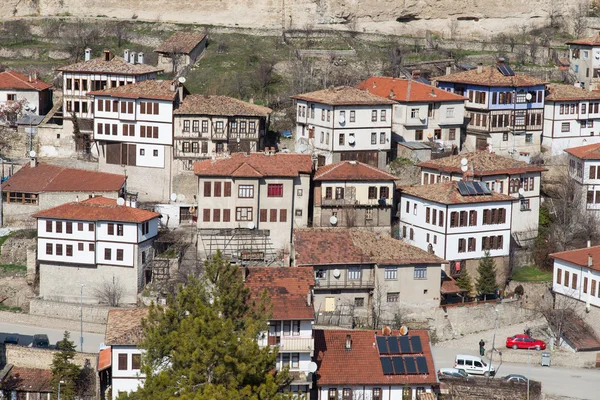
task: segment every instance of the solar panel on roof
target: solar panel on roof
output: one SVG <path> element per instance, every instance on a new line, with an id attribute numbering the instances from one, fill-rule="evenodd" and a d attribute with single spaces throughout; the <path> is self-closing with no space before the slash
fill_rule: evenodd
<path id="1" fill-rule="evenodd" d="M 423 356 L 418 356 L 420 357 L 416 357 L 416 362 L 418 370 L 419 373 L 424 374 L 428 374 L 428 368 L 426 360 L 427 359 Z"/>
<path id="2" fill-rule="evenodd" d="M 465 182 L 460 181 L 456 183 L 459 191 L 461 195 L 466 196 L 464 195 L 468 195 L 468 191 L 465 186 L 464 183 Z"/>
<path id="3" fill-rule="evenodd" d="M 473 182 L 467 181 L 465 182 L 464 183 L 466 188 L 469 196 L 475 195 L 477 194 L 473 186 Z"/>
<path id="4" fill-rule="evenodd" d="M 401 353 L 407 353 L 407 354 L 411 353 L 410 343 L 409 340 L 408 336 L 400 336 L 399 335 L 398 340 L 400 347 Z"/>
<path id="5" fill-rule="evenodd" d="M 404 361 L 406 369 L 405 369 L 407 374 L 417 374 L 417 370 L 416 366 L 415 357 L 404 357 Z"/>
<path id="6" fill-rule="evenodd" d="M 412 347 L 412 352 L 415 353 L 422 353 L 422 347 L 421 340 L 419 336 L 410 336 L 410 339 Z"/>
<path id="7" fill-rule="evenodd" d="M 390 354 L 399 354 L 400 352 L 397 336 L 390 336 L 386 339 L 388 339 L 388 345 Z"/>
<path id="8" fill-rule="evenodd" d="M 392 357 L 392 361 L 396 376 L 397 375 L 404 374 L 405 372 L 405 370 L 403 361 L 403 357 Z"/>
<path id="9" fill-rule="evenodd" d="M 389 352 L 387 344 L 386 337 L 382 336 L 377 336 L 376 339 L 376 341 L 378 348 L 380 354 L 388 354 Z"/>
<path id="10" fill-rule="evenodd" d="M 386 375 L 392 375 L 394 374 L 394 370 L 392 365 L 392 361 L 390 357 L 380 357 L 380 361 L 382 366 L 383 374 Z"/>
<path id="11" fill-rule="evenodd" d="M 505 68 L 507 72 L 508 76 L 514 76 L 515 74 L 511 67 L 509 65 L 505 65 Z"/>
<path id="12" fill-rule="evenodd" d="M 477 193 L 477 195 L 482 195 L 484 194 L 483 190 L 480 185 L 479 182 L 473 182 L 473 186 Z"/>
<path id="13" fill-rule="evenodd" d="M 486 195 L 491 195 L 491 192 L 487 184 L 487 183 L 482 182 L 480 186 Z"/>
<path id="14" fill-rule="evenodd" d="M 499 64 L 498 66 L 497 64 L 497 69 L 505 76 L 514 76 L 515 74 L 511 67 L 505 64 Z"/>

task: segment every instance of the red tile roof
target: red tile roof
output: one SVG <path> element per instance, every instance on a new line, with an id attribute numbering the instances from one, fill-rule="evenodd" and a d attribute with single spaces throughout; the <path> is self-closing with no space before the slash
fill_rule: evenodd
<path id="1" fill-rule="evenodd" d="M 302 173 L 309 174 L 312 172 L 312 163 L 310 155 L 282 153 L 277 153 L 273 155 L 266 155 L 263 153 L 253 153 L 249 154 L 241 153 L 234 153 L 229 157 L 212 160 L 204 160 L 194 164 L 194 171 L 196 175 L 207 177 L 212 176 L 235 177 L 248 177 L 252 178 L 267 177 L 295 177 Z"/>
<path id="2" fill-rule="evenodd" d="M 177 94 L 177 86 L 173 86 L 172 81 L 164 80 L 154 80 L 150 79 L 139 82 L 132 83 L 122 86 L 115 87 L 102 90 L 88 92 L 87 95 L 102 96 L 106 96 L 118 98 L 145 99 L 151 99 L 173 101 Z"/>
<path id="3" fill-rule="evenodd" d="M 127 310 L 121 309 L 109 310 L 105 336 L 105 343 L 108 345 L 137 345 L 142 338 L 142 319 L 146 317 L 148 312 L 148 308 L 137 308 Z"/>
<path id="4" fill-rule="evenodd" d="M 0 89 L 5 90 L 35 90 L 40 91 L 48 89 L 52 87 L 52 85 L 38 79 L 33 79 L 33 76 L 30 82 L 29 77 L 15 71 L 5 71 L 0 73 Z"/>
<path id="5" fill-rule="evenodd" d="M 397 177 L 385 171 L 357 161 L 342 161 L 340 162 L 320 167 L 319 167 L 312 180 L 319 181 L 394 181 L 398 179 Z"/>
<path id="6" fill-rule="evenodd" d="M 177 54 L 189 54 L 206 38 L 205 34 L 198 32 L 176 32 L 161 44 L 154 52 L 163 53 L 169 53 L 173 52 Z"/>
<path id="7" fill-rule="evenodd" d="M 99 372 L 111 367 L 111 363 L 112 349 L 109 347 L 104 349 L 100 350 L 98 358 L 98 367 L 97 369 Z"/>
<path id="8" fill-rule="evenodd" d="M 568 44 L 582 45 L 595 46 L 600 46 L 600 34 L 598 34 L 593 36 L 584 38 L 576 39 L 565 43 Z"/>
<path id="9" fill-rule="evenodd" d="M 259 300 L 262 293 L 266 290 L 270 298 L 272 306 L 272 319 L 277 320 L 313 320 L 315 317 L 314 307 L 307 302 L 307 297 L 315 283 L 313 267 L 247 267 L 246 286 L 251 290 L 252 298 Z"/>
<path id="10" fill-rule="evenodd" d="M 460 288 L 457 284 L 454 278 L 444 275 L 442 277 L 441 291 L 442 294 L 448 294 L 465 292 L 465 290 Z"/>
<path id="11" fill-rule="evenodd" d="M 600 271 L 600 246 L 593 246 L 580 249 L 566 251 L 550 254 L 550 257 L 570 263 L 582 267 L 588 267 L 588 256 L 591 255 L 592 257 L 592 264 L 590 269 Z"/>
<path id="12" fill-rule="evenodd" d="M 417 165 L 422 168 L 427 168 L 437 170 L 443 172 L 462 174 L 461 166 L 461 162 L 463 158 L 467 159 L 469 170 L 472 170 L 474 176 L 480 176 L 520 174 L 528 172 L 542 172 L 547 170 L 541 167 L 498 155 L 487 151 L 476 151 L 474 152 L 460 154 L 429 161 L 423 162 Z"/>
<path id="13" fill-rule="evenodd" d="M 515 198 L 501 193 L 493 192 L 489 195 L 484 195 L 464 196 L 459 192 L 456 180 L 448 183 L 440 183 L 425 185 L 409 186 L 397 188 L 401 193 L 442 204 L 464 204 L 490 202 L 505 201 L 513 202 Z"/>
<path id="14" fill-rule="evenodd" d="M 394 101 L 369 93 L 354 87 L 343 86 L 339 86 L 313 92 L 291 96 L 293 99 L 332 105 L 389 105 L 394 104 Z"/>
<path id="15" fill-rule="evenodd" d="M 63 72 L 90 73 L 101 73 L 127 75 L 139 76 L 154 73 L 162 72 L 163 68 L 159 68 L 146 64 L 133 64 L 125 60 L 121 57 L 115 56 L 111 53 L 107 62 L 104 58 L 104 55 L 101 57 L 91 59 L 88 61 L 83 61 L 55 69 L 56 71 Z"/>
<path id="16" fill-rule="evenodd" d="M 296 265 L 303 266 L 308 265 L 315 266 L 319 265 L 375 263 L 383 265 L 426 264 L 443 264 L 444 260 L 423 250 L 386 235 L 356 228 L 307 228 L 294 230 L 294 238 Z"/>
<path id="17" fill-rule="evenodd" d="M 379 351 L 376 342 L 376 337 L 381 335 L 381 331 L 365 330 L 314 330 L 315 344 L 315 357 L 318 368 L 317 372 L 319 385 L 406 385 L 436 385 L 437 377 L 431 351 L 430 339 L 428 331 L 422 330 L 411 330 L 407 335 L 420 337 L 423 351 L 421 355 L 425 356 L 429 374 L 397 375 L 384 375 L 381 364 Z M 345 346 L 347 334 L 351 339 L 351 350 L 346 350 Z M 399 332 L 391 332 L 397 336 Z"/>
<path id="18" fill-rule="evenodd" d="M 359 89 L 364 90 L 375 95 L 399 102 L 447 102 L 451 101 L 456 102 L 464 102 L 467 98 L 423 83 L 411 80 L 387 77 L 372 77 L 356 85 Z"/>
<path id="19" fill-rule="evenodd" d="M 186 96 L 174 113 L 178 115 L 201 115 L 224 116 L 243 116 L 266 117 L 274 111 L 269 108 L 230 97 L 213 95 L 192 94 Z"/>
<path id="20" fill-rule="evenodd" d="M 494 66 L 483 67 L 481 72 L 475 69 L 464 71 L 442 76 L 435 78 L 438 82 L 460 83 L 478 85 L 486 87 L 525 87 L 543 85 L 547 82 L 537 78 L 517 73 L 513 76 L 505 76 Z"/>
<path id="21" fill-rule="evenodd" d="M 573 85 L 559 84 L 551 84 L 546 86 L 549 93 L 545 98 L 545 101 L 570 101 L 593 100 L 600 100 L 600 93 L 593 91 L 587 90 Z"/>
<path id="22" fill-rule="evenodd" d="M 55 192 L 115 192 L 120 190 L 123 186 L 126 180 L 126 175 L 113 174 L 94 171 L 70 168 L 51 164 L 41 163 L 32 168 L 28 162 L 18 171 L 2 184 L 2 191 L 34 193 Z"/>
<path id="23" fill-rule="evenodd" d="M 578 158 L 583 159 L 596 160 L 600 159 L 600 143 L 596 143 L 598 144 L 593 144 L 582 146 L 569 148 L 564 151 Z"/>
<path id="24" fill-rule="evenodd" d="M 28 368 L 13 366 L 0 384 L 0 389 L 10 391 L 14 391 L 34 393 L 52 393 L 53 390 L 51 382 L 52 376 L 52 372 L 46 369 Z"/>
<path id="25" fill-rule="evenodd" d="M 139 223 L 148 221 L 154 218 L 158 218 L 160 214 L 142 209 L 118 205 L 115 199 L 111 199 L 98 196 L 79 202 L 73 202 L 64 204 L 56 207 L 41 211 L 32 216 L 36 218 L 47 218 L 86 221 L 110 221 Z"/>

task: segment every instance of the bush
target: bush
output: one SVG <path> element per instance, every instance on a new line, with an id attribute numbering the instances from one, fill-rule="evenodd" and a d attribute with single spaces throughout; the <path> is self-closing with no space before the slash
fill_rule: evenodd
<path id="1" fill-rule="evenodd" d="M 524 290 L 523 286 L 519 284 L 516 288 L 515 287 L 514 293 L 519 296 L 523 296 L 524 292 Z"/>

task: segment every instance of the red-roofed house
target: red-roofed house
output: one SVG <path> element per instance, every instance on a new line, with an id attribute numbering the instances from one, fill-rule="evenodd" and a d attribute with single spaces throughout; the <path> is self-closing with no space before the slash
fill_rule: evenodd
<path id="1" fill-rule="evenodd" d="M 47 369 L 29 368 L 19 367 L 9 364 L 5 366 L 4 370 L 0 370 L 0 397 L 8 399 L 45 400 L 50 400 L 53 393 L 52 378 L 52 374 L 51 370 Z"/>
<path id="2" fill-rule="evenodd" d="M 346 227 L 366 227 L 391 234 L 391 228 L 393 201 L 396 177 L 385 171 L 372 166 L 355 161 L 343 161 L 336 163 L 319 167 L 313 178 L 314 185 L 313 192 L 313 227 L 329 227 L 333 226 Z"/>
<path id="3" fill-rule="evenodd" d="M 315 317 L 315 313 L 312 303 L 312 291 L 315 281 L 312 267 L 248 267 L 245 272 L 245 278 L 246 286 L 251 290 L 252 298 L 257 301 L 265 290 L 268 294 L 272 305 L 272 315 L 269 321 L 269 329 L 258 343 L 262 346 L 278 346 L 277 371 L 283 370 L 287 366 L 293 378 L 290 388 L 291 392 L 308 394 L 313 382 L 308 373 L 314 352 L 313 325 Z"/>
<path id="4" fill-rule="evenodd" d="M 383 336 L 380 331 L 366 330 L 314 330 L 316 351 L 318 400 L 349 399 L 394 400 L 418 400 L 421 393 L 432 393 L 438 382 L 431 350 L 431 345 L 428 330 L 413 330 L 402 336 L 394 330 L 391 335 Z"/>
<path id="5" fill-rule="evenodd" d="M 581 204 L 586 210 L 596 211 L 600 211 L 600 189 L 597 188 L 600 183 L 600 143 L 582 146 L 566 149 L 565 151 L 568 155 L 569 177 L 575 182 L 581 193 L 579 197 Z"/>
<path id="6" fill-rule="evenodd" d="M 553 291 L 580 301 L 593 306 L 600 307 L 600 272 L 600 246 L 594 246 L 585 248 L 556 253 L 549 255 L 554 259 L 553 280 Z"/>
<path id="7" fill-rule="evenodd" d="M 48 300 L 71 302 L 80 300 L 80 295 L 85 303 L 98 303 L 106 301 L 102 296 L 107 292 L 121 292 L 120 303 L 137 304 L 137 293 L 144 287 L 145 267 L 152 257 L 152 244 L 158 232 L 158 213 L 118 204 L 116 200 L 102 197 L 95 197 L 86 200 L 69 203 L 39 212 L 33 216 L 37 219 L 37 241 L 40 283 L 40 296 Z"/>
<path id="8" fill-rule="evenodd" d="M 312 163 L 310 155 L 276 153 L 235 153 L 229 157 L 205 160 L 195 163 L 194 171 L 198 178 L 198 225 L 201 251 L 208 255 L 212 254 L 218 249 L 233 260 L 242 263 L 256 262 L 260 265 L 278 259 L 285 259 L 289 251 L 293 227 L 308 227 L 310 178 L 312 171 Z"/>
<path id="9" fill-rule="evenodd" d="M 5 71 L 0 73 L 0 107 L 8 102 L 25 100 L 30 105 L 35 106 L 34 114 L 41 115 L 45 115 L 52 107 L 52 96 L 51 85 L 38 79 L 37 73 L 31 74 L 27 76 L 15 71 Z"/>
<path id="10" fill-rule="evenodd" d="M 395 142 L 428 141 L 434 141 L 446 148 L 460 148 L 461 132 L 465 122 L 465 102 L 467 98 L 417 81 L 390 77 L 372 77 L 358 84 L 358 88 L 381 97 L 395 101 L 392 111 L 392 131 L 394 135 Z"/>
<path id="11" fill-rule="evenodd" d="M 600 79 L 600 34 L 589 37 L 573 40 L 566 43 L 569 48 L 569 54 L 570 72 L 576 76 L 577 81 L 582 88 L 589 90 L 597 90 L 599 87 Z"/>

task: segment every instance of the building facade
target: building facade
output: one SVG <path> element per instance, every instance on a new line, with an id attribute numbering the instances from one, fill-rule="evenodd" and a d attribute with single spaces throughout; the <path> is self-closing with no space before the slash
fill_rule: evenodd
<path id="1" fill-rule="evenodd" d="M 176 32 L 159 46 L 154 52 L 158 53 L 158 60 L 157 65 L 167 73 L 175 72 L 175 76 L 185 69 L 194 65 L 206 48 L 208 41 L 207 35 L 202 33 L 192 32 Z"/>
<path id="2" fill-rule="evenodd" d="M 598 90 L 600 81 L 600 37 L 597 35 L 591 37 L 578 39 L 567 42 L 570 67 L 569 72 L 576 78 L 576 83 L 582 88 L 588 90 Z"/>
<path id="3" fill-rule="evenodd" d="M 52 85 L 38 79 L 37 72 L 27 76 L 15 71 L 5 71 L 0 73 L 0 107 L 11 102 L 25 101 L 25 105 L 34 106 L 30 112 L 36 115 L 45 115 L 52 107 Z"/>
<path id="4" fill-rule="evenodd" d="M 582 302 L 588 307 L 591 306 L 600 307 L 600 265 L 600 245 L 586 248 L 555 253 L 550 255 L 554 260 L 553 273 L 553 283 L 552 288 L 554 292 Z"/>
<path id="5" fill-rule="evenodd" d="M 102 287 L 111 286 L 122 292 L 121 303 L 126 304 L 137 304 L 137 293 L 145 286 L 145 268 L 152 256 L 152 244 L 158 233 L 158 214 L 152 212 L 118 204 L 115 200 L 102 197 L 95 197 L 83 201 L 69 203 L 39 212 L 33 216 L 37 219 L 37 253 L 39 265 L 40 286 L 39 293 L 42 298 L 53 301 L 99 303 L 102 299 Z"/>
<path id="6" fill-rule="evenodd" d="M 497 66 L 484 67 L 479 65 L 476 69 L 443 76 L 436 78 L 438 87 L 458 95 L 467 97 L 465 115 L 467 119 L 466 136 L 463 148 L 469 151 L 488 149 L 502 155 L 526 161 L 540 152 L 543 124 L 545 82 L 536 78 L 520 74 L 515 74 L 510 67 L 501 60 Z"/>
<path id="7" fill-rule="evenodd" d="M 353 87 L 336 87 L 314 92 L 292 96 L 296 103 L 296 152 L 311 155 L 317 159 L 320 166 L 346 160 L 354 160 L 363 162 L 383 169 L 389 162 L 391 146 L 392 108 L 393 101 L 374 95 Z"/>
<path id="8" fill-rule="evenodd" d="M 548 86 L 548 94 L 545 99 L 544 114 L 544 124 L 542 145 L 550 149 L 553 156 L 562 155 L 564 151 L 570 148 L 592 144 L 600 143 L 600 93 L 568 85 L 553 84 Z"/>
<path id="9" fill-rule="evenodd" d="M 571 180 L 575 183 L 579 190 L 577 198 L 580 200 L 581 207 L 589 211 L 600 211 L 600 144 L 591 144 L 584 146 L 576 147 L 565 150 L 568 155 L 568 173 Z"/>

